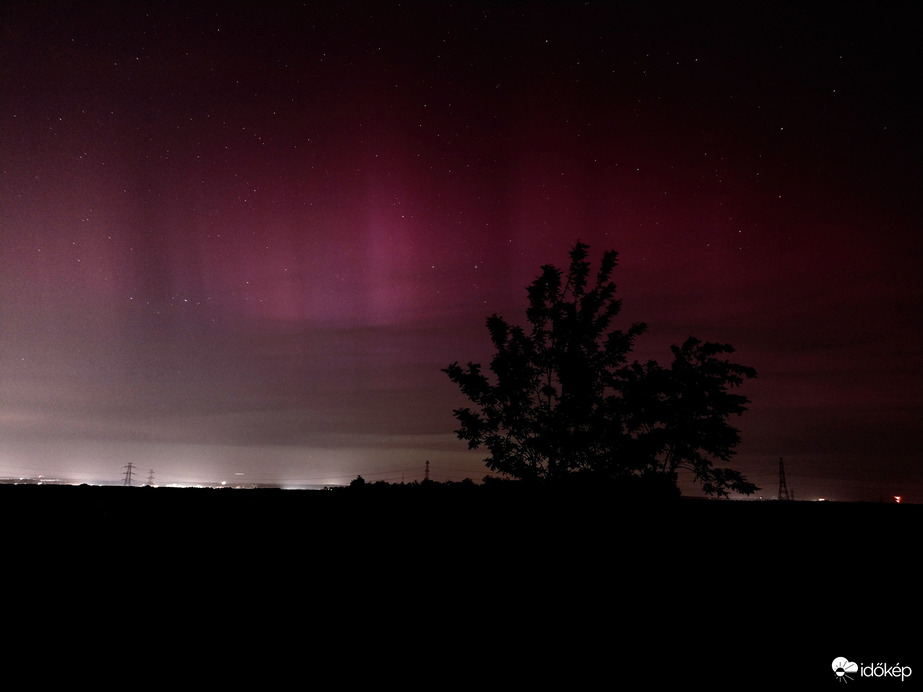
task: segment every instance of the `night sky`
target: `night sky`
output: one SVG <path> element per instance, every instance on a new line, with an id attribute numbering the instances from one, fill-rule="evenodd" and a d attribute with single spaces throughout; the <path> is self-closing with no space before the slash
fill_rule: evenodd
<path id="1" fill-rule="evenodd" d="M 236 2 L 82 3 L 5 1 L 0 14 L 0 477 L 39 476 L 118 484 L 129 461 L 141 483 L 153 469 L 155 484 L 271 483 L 288 486 L 421 479 L 428 459 L 433 480 L 482 479 L 486 450 L 471 451 L 455 437 L 452 409 L 467 403 L 440 369 L 454 361 L 489 361 L 488 314 L 523 322 L 527 286 L 546 262 L 564 266 L 577 239 L 589 243 L 594 266 L 607 248 L 621 253 L 616 276 L 625 320 L 649 323 L 635 356 L 670 362 L 669 346 L 690 335 L 733 344 L 735 359 L 760 373 L 744 390 L 753 405 L 736 423 L 743 435 L 734 465 L 775 498 L 780 456 L 795 499 L 923 501 L 920 50 L 910 3 L 779 3 L 455 2 Z"/>

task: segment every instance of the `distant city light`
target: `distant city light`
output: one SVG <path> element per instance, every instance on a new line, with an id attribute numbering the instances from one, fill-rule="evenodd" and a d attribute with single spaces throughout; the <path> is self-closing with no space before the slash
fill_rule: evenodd
<path id="1" fill-rule="evenodd" d="M 903 496 L 894 496 L 896 503 L 900 503 L 901 501 L 901 497 Z"/>

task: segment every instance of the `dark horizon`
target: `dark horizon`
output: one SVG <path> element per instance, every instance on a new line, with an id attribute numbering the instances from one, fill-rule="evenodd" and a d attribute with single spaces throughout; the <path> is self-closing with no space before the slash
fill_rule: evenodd
<path id="1" fill-rule="evenodd" d="M 455 438 L 452 410 L 465 402 L 440 370 L 453 361 L 490 361 L 486 318 L 494 312 L 522 324 L 528 286 L 543 264 L 563 264 L 575 240 L 587 242 L 594 265 L 606 249 L 620 252 L 615 276 L 624 307 L 619 324 L 648 323 L 634 357 L 668 361 L 669 347 L 690 335 L 735 346 L 735 360 L 758 370 L 743 390 L 753 403 L 736 423 L 743 439 L 731 464 L 762 488 L 755 496 L 776 497 L 781 456 L 789 490 L 803 500 L 923 502 L 923 323 L 919 58 L 910 5 L 824 7 L 664 3 L 319 3 L 308 6 L 240 2 L 96 4 L 85 7 L 13 0 L 0 8 L 0 263 L 0 477 L 57 476 L 117 484 L 130 460 L 144 479 L 152 468 L 157 483 L 345 484 L 356 477 L 393 482 L 422 480 L 427 459 L 435 481 L 481 480 L 485 453 Z"/>

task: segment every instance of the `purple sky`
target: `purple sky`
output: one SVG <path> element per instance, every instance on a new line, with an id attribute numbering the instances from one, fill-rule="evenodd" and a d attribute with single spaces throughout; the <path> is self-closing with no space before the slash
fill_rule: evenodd
<path id="1" fill-rule="evenodd" d="M 454 435 L 453 408 L 466 403 L 440 369 L 454 360 L 487 362 L 491 356 L 484 321 L 493 311 L 521 323 L 527 286 L 544 263 L 564 264 L 575 240 L 589 242 L 594 263 L 606 248 L 620 251 L 617 279 L 626 319 L 650 324 L 636 357 L 669 360 L 669 346 L 691 335 L 734 344 L 738 361 L 757 368 L 736 465 L 773 498 L 778 491 L 778 458 L 784 456 L 788 488 L 799 498 L 923 501 L 921 450 L 921 127 L 919 56 L 909 5 L 800 9 L 758 4 L 556 3 L 91 3 L 8 2 L 0 11 L 0 477 L 41 475 L 118 483 L 128 462 L 160 484 L 252 481 L 293 485 L 421 478 L 428 459 L 434 480 L 481 479 L 486 451 L 471 452 Z"/>

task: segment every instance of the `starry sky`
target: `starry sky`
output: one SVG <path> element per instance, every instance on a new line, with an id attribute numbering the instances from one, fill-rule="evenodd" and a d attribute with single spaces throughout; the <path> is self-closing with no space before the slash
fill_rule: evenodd
<path id="1" fill-rule="evenodd" d="M 404 2 L 7 2 L 0 17 L 0 477 L 41 476 L 120 483 L 127 463 L 157 483 L 269 483 L 289 486 L 422 479 L 427 460 L 434 480 L 482 479 L 486 451 L 471 451 L 454 436 L 452 409 L 467 403 L 440 369 L 453 361 L 490 360 L 485 318 L 494 312 L 521 324 L 527 286 L 546 262 L 562 266 L 577 239 L 589 243 L 594 263 L 607 248 L 621 253 L 616 275 L 625 321 L 649 323 L 635 356 L 669 362 L 669 346 L 691 335 L 735 345 L 735 358 L 760 373 L 744 390 L 753 404 L 736 423 L 743 437 L 734 465 L 762 487 L 761 498 L 778 495 L 778 459 L 784 457 L 787 487 L 799 499 L 923 501 L 920 54 L 910 3 Z"/>

